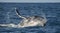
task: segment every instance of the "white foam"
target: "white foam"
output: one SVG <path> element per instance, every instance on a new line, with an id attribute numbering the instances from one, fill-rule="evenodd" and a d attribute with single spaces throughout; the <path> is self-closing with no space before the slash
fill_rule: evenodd
<path id="1" fill-rule="evenodd" d="M 32 21 L 28 21 L 30 22 L 25 21 L 16 25 L 11 23 L 12 24 L 0 24 L 0 26 L 4 26 L 8 27 L 19 28 L 27 27 L 36 26 L 45 26 L 43 25 L 47 22 L 43 21 L 35 20 L 37 21 L 30 20 Z"/>
<path id="2" fill-rule="evenodd" d="M 0 24 L 0 26 L 14 27 L 13 28 L 31 27 L 30 26 L 44 26 L 45 23 L 47 22 L 47 20 L 45 14 L 43 12 L 41 12 L 43 14 L 43 18 L 39 17 L 40 19 L 38 20 L 38 18 L 35 18 L 35 16 L 31 17 L 28 18 L 27 20 L 25 17 L 22 17 L 22 16 L 18 15 L 18 13 L 16 13 L 17 15 L 20 16 L 21 18 L 23 18 L 22 22 L 16 25 L 11 23 L 11 24 Z M 31 19 L 28 19 L 31 18 Z M 15 9 L 17 9 L 15 8 Z M 15 11 L 16 11 L 16 10 Z M 35 19 L 34 18 L 35 18 Z M 30 20 L 30 21 L 29 21 Z"/>

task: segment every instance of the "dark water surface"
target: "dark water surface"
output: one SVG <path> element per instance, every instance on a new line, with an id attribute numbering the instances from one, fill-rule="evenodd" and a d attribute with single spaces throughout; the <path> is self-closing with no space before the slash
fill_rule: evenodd
<path id="1" fill-rule="evenodd" d="M 12 28 L 4 27 L 0 27 L 0 33 L 60 33 L 60 3 L 0 3 L 0 24 L 6 24 L 11 23 L 18 24 L 22 19 L 17 16 L 14 10 L 14 7 L 17 7 L 21 15 L 25 17 L 30 16 L 34 16 L 35 15 L 40 16 L 41 15 L 41 11 L 42 11 L 44 12 L 48 21 L 47 22 L 45 26 L 43 27 L 35 26 L 37 27 L 33 27 L 19 28 Z M 43 10 L 41 10 L 41 9 L 42 9 Z"/>

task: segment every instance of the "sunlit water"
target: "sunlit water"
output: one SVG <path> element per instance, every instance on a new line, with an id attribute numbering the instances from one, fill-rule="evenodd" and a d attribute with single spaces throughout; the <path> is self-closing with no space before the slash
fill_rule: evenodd
<path id="1" fill-rule="evenodd" d="M 5 3 L 0 3 L 0 24 L 8 24 L 12 23 L 17 25 L 18 24 L 19 24 L 22 19 L 23 18 L 19 18 L 16 14 L 14 10 L 11 8 L 17 7 L 20 11 L 18 12 L 20 12 L 22 16 L 26 17 L 27 16 L 33 16 L 34 15 L 41 16 L 41 11 L 43 11 L 45 14 L 48 21 L 47 22 L 45 26 L 44 27 L 36 26 L 32 27 L 34 26 L 30 27 L 20 28 L 18 28 L 4 27 L 0 27 L 0 33 L 60 33 L 60 21 L 58 20 L 60 20 L 59 16 L 60 12 L 59 14 L 60 6 L 60 4 L 45 4 L 41 3 L 37 4 L 23 4 L 25 3 L 17 4 L 13 4 L 9 3 L 11 4 Z M 41 10 L 42 8 L 43 10 Z"/>

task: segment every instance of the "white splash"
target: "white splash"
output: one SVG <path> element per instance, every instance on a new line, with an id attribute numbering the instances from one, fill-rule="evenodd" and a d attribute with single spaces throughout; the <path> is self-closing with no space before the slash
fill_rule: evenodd
<path id="1" fill-rule="evenodd" d="M 45 25 L 47 21 L 44 19 L 38 20 L 38 18 L 36 19 L 33 18 L 35 17 L 31 17 L 31 19 L 23 19 L 20 23 L 16 25 L 11 23 L 12 24 L 0 24 L 0 26 L 4 26 L 8 27 L 19 28 L 27 27 L 38 26 L 44 26 L 44 23 Z M 30 20 L 30 21 L 29 22 L 29 20 Z"/>
<path id="2" fill-rule="evenodd" d="M 45 23 L 46 25 L 47 20 L 45 15 L 43 13 L 43 17 L 39 16 L 34 16 L 26 18 L 19 15 L 18 11 L 15 7 L 15 11 L 17 15 L 21 18 L 23 18 L 23 19 L 20 23 L 16 25 L 11 23 L 12 24 L 0 24 L 0 26 L 4 26 L 16 28 L 21 28 L 26 27 L 37 26 L 44 26 Z"/>

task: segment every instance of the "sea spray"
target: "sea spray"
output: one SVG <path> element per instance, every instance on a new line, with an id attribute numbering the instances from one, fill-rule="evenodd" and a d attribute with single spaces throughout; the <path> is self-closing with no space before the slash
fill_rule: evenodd
<path id="1" fill-rule="evenodd" d="M 14 8 L 17 15 L 21 17 L 20 18 L 24 19 L 20 22 L 20 23 L 16 25 L 11 23 L 12 24 L 0 24 L 0 26 L 4 26 L 17 28 L 25 27 L 38 26 L 44 26 L 44 25 L 47 21 L 46 17 L 42 10 L 41 11 L 42 16 L 33 16 L 25 18 L 25 17 L 20 16 L 17 9 L 15 8 Z M 9 18 L 9 17 L 8 16 L 8 18 Z"/>

